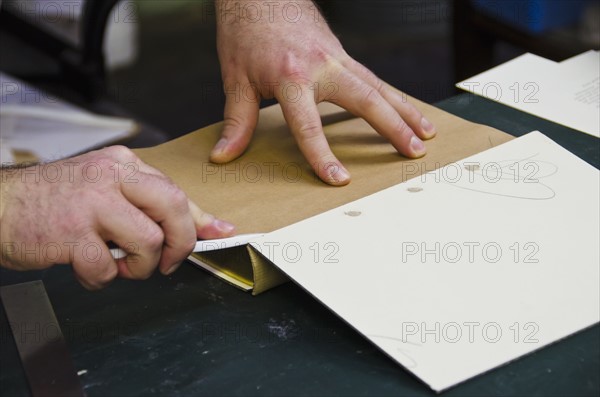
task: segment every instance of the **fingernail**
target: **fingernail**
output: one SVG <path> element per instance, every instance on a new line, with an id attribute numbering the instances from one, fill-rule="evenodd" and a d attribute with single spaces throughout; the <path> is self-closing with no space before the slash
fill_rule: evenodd
<path id="1" fill-rule="evenodd" d="M 422 117 L 421 121 L 421 125 L 425 132 L 432 133 L 434 130 L 434 125 L 428 120 L 424 117 Z"/>
<path id="2" fill-rule="evenodd" d="M 221 220 L 218 219 L 213 222 L 213 224 L 220 232 L 224 234 L 228 234 L 232 233 L 235 229 L 234 225 L 228 222 Z"/>
<path id="3" fill-rule="evenodd" d="M 332 181 L 338 184 L 341 183 L 348 181 L 350 179 L 350 175 L 349 173 L 344 167 L 340 166 L 335 166 L 337 167 L 330 167 L 328 171 L 329 171 L 329 176 Z"/>
<path id="4" fill-rule="evenodd" d="M 226 148 L 228 141 L 225 137 L 222 137 L 217 143 L 213 149 L 212 152 L 213 155 L 217 155 L 221 153 Z"/>
<path id="5" fill-rule="evenodd" d="M 178 262 L 170 268 L 169 267 L 168 271 L 164 274 L 167 275 L 167 276 L 172 274 L 173 273 L 181 266 L 182 262 Z"/>
<path id="6" fill-rule="evenodd" d="M 415 155 L 419 155 L 424 154 L 425 150 L 425 148 L 424 144 L 418 137 L 414 136 L 413 136 L 410 141 L 410 147 L 413 152 Z"/>

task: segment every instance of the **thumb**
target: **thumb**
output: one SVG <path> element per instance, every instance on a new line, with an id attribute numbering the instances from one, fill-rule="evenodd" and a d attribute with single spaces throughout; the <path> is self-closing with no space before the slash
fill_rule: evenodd
<path id="1" fill-rule="evenodd" d="M 235 226 L 228 222 L 216 218 L 212 215 L 200 209 L 195 203 L 188 199 L 188 203 L 192 217 L 195 223 L 197 236 L 203 239 L 209 239 L 230 237 L 235 234 Z"/>
<path id="2" fill-rule="evenodd" d="M 217 163 L 223 163 L 231 161 L 237 158 L 246 150 L 258 121 L 260 97 L 257 95 L 253 98 L 248 98 L 244 95 L 240 95 L 236 92 L 227 93 L 226 102 L 224 112 L 224 126 L 221 138 L 212 150 L 210 156 L 211 161 Z"/>

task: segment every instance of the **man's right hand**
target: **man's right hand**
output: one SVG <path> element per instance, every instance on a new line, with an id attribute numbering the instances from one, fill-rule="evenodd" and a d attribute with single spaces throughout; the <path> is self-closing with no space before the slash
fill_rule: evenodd
<path id="1" fill-rule="evenodd" d="M 149 277 L 157 266 L 163 274 L 171 274 L 191 252 L 198 237 L 205 239 L 228 237 L 234 233 L 234 226 L 200 210 L 170 179 L 157 170 L 144 163 L 130 150 L 121 146 L 113 146 L 76 157 L 51 163 L 21 168 L 5 168 L 1 169 L 0 238 L 2 246 L 1 264 L 7 268 L 23 270 L 48 268 L 56 264 L 71 264 L 78 279 L 88 289 L 100 289 L 117 276 L 133 279 L 144 279 Z M 129 253 L 127 257 L 114 261 L 106 244 L 110 240 Z"/>

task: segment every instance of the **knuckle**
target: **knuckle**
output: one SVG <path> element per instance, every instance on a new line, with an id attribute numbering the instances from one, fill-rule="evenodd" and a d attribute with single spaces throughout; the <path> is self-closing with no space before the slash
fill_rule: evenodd
<path id="1" fill-rule="evenodd" d="M 296 82 L 300 83 L 309 82 L 310 80 L 307 74 L 307 69 L 301 63 L 296 56 L 295 56 L 289 54 L 284 57 L 281 68 L 280 73 L 284 81 L 289 81 Z"/>
<path id="2" fill-rule="evenodd" d="M 107 262 L 100 264 L 84 264 L 82 268 L 82 263 L 79 263 L 79 269 L 75 268 L 75 272 L 80 282 L 86 289 L 94 291 L 102 289 L 118 276 L 118 271 L 117 266 Z M 87 268 L 87 271 L 82 269 Z"/>
<path id="3" fill-rule="evenodd" d="M 362 73 L 362 74 L 369 83 L 374 85 L 374 86 L 380 93 L 386 87 L 383 81 L 374 73 L 368 68 L 362 64 L 358 62 L 356 62 L 356 66 Z"/>
<path id="4" fill-rule="evenodd" d="M 334 57 L 330 55 L 329 51 L 328 51 L 323 48 L 319 46 L 316 47 L 312 49 L 312 58 L 318 62 L 322 63 L 326 63 L 330 61 L 332 59 L 334 59 Z"/>
<path id="5" fill-rule="evenodd" d="M 404 106 L 405 106 L 405 113 L 407 118 L 410 118 L 414 120 L 420 120 L 423 116 L 422 114 L 412 103 L 406 102 Z"/>
<path id="6" fill-rule="evenodd" d="M 413 130 L 408 126 L 408 124 L 401 119 L 399 119 L 396 126 L 395 131 L 396 131 L 402 136 L 412 137 L 414 134 Z"/>
<path id="7" fill-rule="evenodd" d="M 102 170 L 107 171 L 111 169 L 111 167 L 114 167 L 119 161 L 112 157 L 106 156 L 101 156 L 92 163 L 93 162 L 87 163 L 91 166 L 93 164 L 98 166 Z M 108 174 L 103 174 L 106 175 Z"/>
<path id="8" fill-rule="evenodd" d="M 182 192 L 178 194 L 177 198 L 174 199 L 172 203 L 172 207 L 175 214 L 180 216 L 183 215 L 187 215 L 190 211 L 187 199 L 188 198 L 184 195 L 186 194 Z"/>
<path id="9" fill-rule="evenodd" d="M 368 83 L 373 85 L 374 89 L 379 93 L 382 93 L 385 89 L 385 85 L 382 80 L 373 74 L 366 68 L 363 66 L 364 70 L 365 68 L 365 73 L 368 77 Z"/>
<path id="10" fill-rule="evenodd" d="M 378 91 L 374 88 L 369 86 L 370 87 L 366 88 L 361 96 L 360 105 L 361 106 L 367 109 L 370 109 L 379 105 L 381 96 Z"/>
<path id="11" fill-rule="evenodd" d="M 286 84 L 296 84 L 302 88 L 309 86 L 312 84 L 311 80 L 303 70 L 297 70 L 293 71 L 289 71 L 283 75 L 283 81 L 286 82 L 283 87 L 286 87 Z"/>
<path id="12" fill-rule="evenodd" d="M 136 159 L 137 157 L 130 149 L 122 145 L 115 145 L 109 147 L 104 150 L 106 150 L 108 155 L 115 158 L 121 159 L 125 159 L 131 161 L 132 159 Z"/>
<path id="13" fill-rule="evenodd" d="M 307 122 L 300 127 L 298 131 L 303 140 L 309 140 L 314 139 L 318 137 L 322 134 L 322 129 L 320 123 L 316 122 Z"/>
<path id="14" fill-rule="evenodd" d="M 103 271 L 99 273 L 97 277 L 96 276 L 95 284 L 97 284 L 101 287 L 108 284 L 116 278 L 118 274 L 118 268 L 115 266 L 111 266 L 110 264 L 106 264 L 102 270 L 104 270 Z"/>
<path id="15" fill-rule="evenodd" d="M 147 249 L 154 251 L 158 251 L 162 248 L 164 241 L 164 232 L 159 226 L 155 224 L 151 224 L 151 226 L 147 228 L 144 232 L 143 240 Z"/>
<path id="16" fill-rule="evenodd" d="M 175 184 L 171 178 L 172 177 L 170 177 L 159 171 L 160 172 L 156 175 L 151 175 L 150 178 L 155 178 L 163 182 L 167 185 L 167 189 L 169 189 L 170 186 L 174 186 Z M 167 193 L 168 194 L 170 190 L 167 190 L 166 194 Z"/>
<path id="17" fill-rule="evenodd" d="M 194 236 L 192 236 L 187 244 L 186 243 L 185 249 L 186 251 L 190 251 L 194 250 L 197 240 L 198 239 Z"/>
<path id="18" fill-rule="evenodd" d="M 227 115 L 226 115 L 223 122 L 224 130 L 224 131 L 228 131 L 232 129 L 234 130 L 245 129 L 246 127 L 245 119 L 239 115 L 237 114 L 229 114 Z"/>
<path id="19" fill-rule="evenodd" d="M 195 236 L 190 236 L 189 240 L 186 241 L 181 243 L 181 251 L 187 253 L 191 252 L 194 250 L 196 243 L 197 240 Z"/>
<path id="20" fill-rule="evenodd" d="M 168 195 L 171 206 L 178 214 L 182 213 L 186 213 L 189 211 L 188 198 L 185 192 L 173 183 L 168 183 Z"/>
<path id="21" fill-rule="evenodd" d="M 110 146 L 105 149 L 111 154 L 117 156 L 135 156 L 132 151 L 128 147 L 121 145 L 113 145 L 115 146 Z"/>

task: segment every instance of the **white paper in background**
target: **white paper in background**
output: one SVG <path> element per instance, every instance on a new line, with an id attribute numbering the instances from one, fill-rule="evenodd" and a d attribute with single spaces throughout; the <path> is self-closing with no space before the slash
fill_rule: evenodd
<path id="1" fill-rule="evenodd" d="M 480 74 L 458 83 L 457 87 L 551 121 L 600 138 L 600 52 L 591 50 L 559 63 L 528 53 Z"/>
<path id="2" fill-rule="evenodd" d="M 599 196 L 599 172 L 540 133 L 535 132 L 422 176 L 269 234 L 252 245 L 311 294 L 335 312 L 392 358 L 435 390 L 441 391 L 597 323 L 600 315 Z"/>
<path id="3" fill-rule="evenodd" d="M 7 154 L 10 150 L 17 150 L 31 152 L 41 161 L 50 161 L 71 156 L 121 140 L 131 135 L 136 128 L 136 124 L 132 120 L 97 116 L 32 87 L 15 78 L 0 72 L 0 138 L 2 142 L 2 162 L 10 162 L 12 157 Z M 45 113 L 50 113 L 51 117 L 33 117 Z M 68 120 L 80 120 L 74 122 Z"/>
<path id="4" fill-rule="evenodd" d="M 14 158 L 12 154 L 11 148 L 9 146 L 7 142 L 5 142 L 0 136 L 0 164 L 14 163 Z"/>

